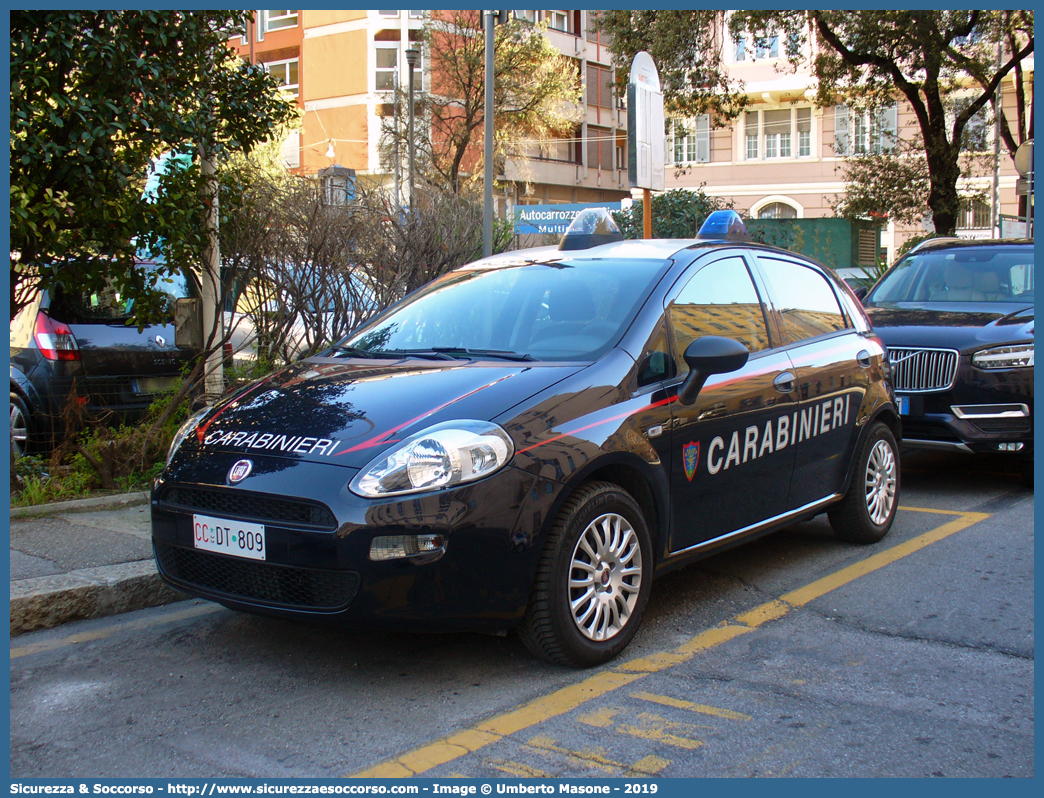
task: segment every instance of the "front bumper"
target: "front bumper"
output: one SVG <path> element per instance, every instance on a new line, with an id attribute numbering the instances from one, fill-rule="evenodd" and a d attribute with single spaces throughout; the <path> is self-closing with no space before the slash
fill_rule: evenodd
<path id="1" fill-rule="evenodd" d="M 904 447 L 951 450 L 979 453 L 1015 451 L 1031 456 L 1033 448 L 1033 368 L 1025 368 L 987 371 L 971 366 L 968 356 L 962 356 L 954 384 L 948 391 L 917 393 L 895 392 L 901 411 Z"/>
<path id="2" fill-rule="evenodd" d="M 219 453 L 193 463 L 176 465 L 154 483 L 151 506 L 154 550 L 160 575 L 177 590 L 243 611 L 356 626 L 418 630 L 464 630 L 499 631 L 515 625 L 524 613 L 543 540 L 540 534 L 561 486 L 510 466 L 484 480 L 455 489 L 395 498 L 386 502 L 362 499 L 346 489 L 355 469 L 255 456 L 253 473 L 237 487 L 228 486 L 224 477 L 240 455 Z M 193 543 L 193 514 L 264 524 L 267 553 L 264 562 L 196 549 Z M 441 534 L 446 538 L 444 553 L 373 562 L 369 556 L 371 542 L 376 535 Z"/>

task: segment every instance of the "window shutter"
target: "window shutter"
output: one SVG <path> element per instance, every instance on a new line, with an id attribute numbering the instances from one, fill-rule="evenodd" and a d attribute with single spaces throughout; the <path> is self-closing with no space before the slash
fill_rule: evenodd
<path id="1" fill-rule="evenodd" d="M 834 142 L 834 151 L 835 155 L 842 156 L 849 154 L 849 111 L 848 107 L 839 105 L 834 108 L 835 119 Z"/>
<path id="2" fill-rule="evenodd" d="M 898 134 L 898 127 L 897 123 L 898 111 L 897 104 L 892 104 L 881 109 L 881 152 L 890 152 L 895 150 L 897 146 Z"/>
<path id="3" fill-rule="evenodd" d="M 710 162 L 710 114 L 702 114 L 697 117 L 695 125 L 696 153 L 696 162 L 701 163 L 706 163 Z"/>

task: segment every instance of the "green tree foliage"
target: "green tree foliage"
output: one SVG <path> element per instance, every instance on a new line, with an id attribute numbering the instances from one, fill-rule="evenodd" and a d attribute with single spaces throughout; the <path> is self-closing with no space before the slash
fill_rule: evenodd
<path id="1" fill-rule="evenodd" d="M 734 36 L 746 32 L 756 56 L 757 45 L 777 35 L 791 69 L 808 65 L 817 83 L 817 103 L 824 107 L 845 102 L 859 108 L 876 108 L 898 97 L 907 101 L 915 115 L 929 182 L 926 203 L 931 210 L 937 233 L 950 235 L 955 229 L 960 203 L 956 185 L 961 175 L 961 143 L 967 123 L 986 105 L 994 103 L 1000 81 L 1013 72 L 1021 79 L 1022 66 L 1033 52 L 1033 11 L 927 10 L 903 11 L 632 11 L 604 11 L 599 18 L 619 65 L 628 66 L 637 50 L 648 50 L 656 59 L 670 110 L 686 116 L 711 111 L 719 124 L 737 115 L 742 108 L 743 83 L 730 76 L 722 61 L 723 33 L 728 25 Z M 1001 113 L 1002 138 L 1011 155 L 1017 145 L 1016 137 L 1032 136 L 1032 114 L 1026 115 L 1024 91 L 1020 88 L 1014 135 L 1011 122 Z M 970 92 L 972 96 L 955 111 L 954 94 Z M 1003 42 L 1001 62 L 997 62 L 997 39 Z M 814 44 L 811 63 L 806 63 L 809 41 Z"/>
<path id="2" fill-rule="evenodd" d="M 230 33 L 244 24 L 245 12 L 183 11 L 11 11 L 11 317 L 37 289 L 61 284 L 98 289 L 109 276 L 125 296 L 134 297 L 139 324 L 161 312 L 161 302 L 133 260 L 138 247 L 161 253 L 165 242 L 200 240 L 205 231 L 197 223 L 203 198 L 201 181 L 163 178 L 169 189 L 151 200 L 141 196 L 149 169 L 155 157 L 169 150 L 193 155 L 209 140 L 212 153 L 249 151 L 294 114 L 293 104 L 278 93 L 275 82 L 259 67 L 242 63 L 226 45 Z M 198 176 L 198 161 L 187 171 Z"/>
<path id="3" fill-rule="evenodd" d="M 425 182 L 437 190 L 460 194 L 481 182 L 483 171 L 482 149 L 485 120 L 485 41 L 480 10 L 434 12 L 422 35 L 429 60 L 430 90 L 416 98 L 415 151 L 417 184 Z M 501 164 L 505 158 L 520 154 L 529 142 L 573 133 L 580 118 L 581 82 L 574 62 L 560 54 L 544 35 L 546 27 L 514 19 L 495 28 L 494 97 L 495 159 Z M 407 112 L 403 95 L 399 95 L 398 132 L 393 127 L 394 116 L 385 117 L 385 158 L 392 157 L 397 138 L 400 157 L 405 160 L 408 146 L 406 124 Z"/>
<path id="4" fill-rule="evenodd" d="M 720 198 L 706 196 L 701 185 L 699 190 L 676 189 L 652 195 L 652 238 L 694 238 L 708 215 L 714 211 L 732 207 L 732 203 L 727 203 Z M 636 200 L 629 209 L 611 213 L 625 238 L 640 239 L 643 235 L 643 203 Z"/>

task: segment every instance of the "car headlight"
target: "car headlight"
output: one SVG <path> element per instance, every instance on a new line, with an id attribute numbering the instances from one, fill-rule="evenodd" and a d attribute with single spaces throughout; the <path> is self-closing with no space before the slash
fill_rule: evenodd
<path id="1" fill-rule="evenodd" d="M 996 347 L 977 352 L 972 357 L 973 366 L 983 369 L 1001 369 L 1027 367 L 1033 367 L 1034 351 L 1033 343 L 1025 345 L 1020 345 Z"/>
<path id="2" fill-rule="evenodd" d="M 193 431 L 204 416 L 211 411 L 212 407 L 208 406 L 189 417 L 179 428 L 173 438 L 166 457 L 165 467 L 168 466 L 172 458 L 179 447 L 186 437 Z"/>
<path id="3" fill-rule="evenodd" d="M 361 497 L 376 498 L 434 490 L 469 482 L 488 476 L 503 467 L 514 454 L 514 443 L 502 428 L 492 422 L 468 420 L 455 420 L 434 425 L 402 441 L 392 451 L 373 460 L 349 483 L 349 488 Z"/>

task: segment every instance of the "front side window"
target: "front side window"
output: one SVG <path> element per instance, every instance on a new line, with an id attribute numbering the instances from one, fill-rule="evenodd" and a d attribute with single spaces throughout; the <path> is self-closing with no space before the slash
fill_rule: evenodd
<path id="1" fill-rule="evenodd" d="M 835 294 L 826 277 L 813 269 L 789 260 L 758 255 L 765 277 L 777 308 L 783 317 L 786 340 L 784 344 L 797 342 L 810 338 L 846 329 L 847 324 Z"/>
<path id="2" fill-rule="evenodd" d="M 689 281 L 667 309 L 667 315 L 674 341 L 674 357 L 677 373 L 684 374 L 690 370 L 684 360 L 685 349 L 696 339 L 709 335 L 728 337 L 743 344 L 753 353 L 769 348 L 769 339 L 762 305 L 744 261 L 741 257 L 730 257 L 710 263 L 699 270 Z"/>

